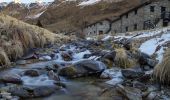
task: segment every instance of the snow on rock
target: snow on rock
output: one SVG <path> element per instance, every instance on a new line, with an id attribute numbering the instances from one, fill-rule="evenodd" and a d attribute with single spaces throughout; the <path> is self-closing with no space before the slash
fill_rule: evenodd
<path id="1" fill-rule="evenodd" d="M 123 82 L 123 77 L 121 71 L 121 69 L 117 68 L 111 68 L 113 69 L 108 69 L 103 72 L 100 77 L 103 78 L 110 78 L 112 79 L 106 82 L 106 83 L 111 85 L 115 85 L 120 83 Z"/>
<path id="2" fill-rule="evenodd" d="M 79 4 L 79 6 L 86 6 L 95 4 L 101 1 L 102 0 L 86 0 L 88 1 L 84 1 Z"/>
<path id="3" fill-rule="evenodd" d="M 86 54 L 90 54 L 92 53 L 88 50 L 86 50 L 86 51 L 74 54 L 73 57 L 75 59 L 83 59 L 84 55 Z"/>
<path id="4" fill-rule="evenodd" d="M 157 55 L 157 60 L 161 61 L 163 58 L 164 48 L 162 46 L 165 42 L 170 41 L 170 33 L 165 33 L 167 34 L 163 34 L 162 36 L 150 39 L 151 40 L 146 41 L 141 45 L 139 49 L 143 52 L 147 54 L 151 55 L 155 53 L 157 53 L 158 57 Z M 156 50 L 159 45 L 160 47 L 160 48 L 157 52 Z"/>
<path id="5" fill-rule="evenodd" d="M 102 39 L 102 41 L 106 41 L 114 37 L 110 35 L 108 35 L 106 36 Z"/>

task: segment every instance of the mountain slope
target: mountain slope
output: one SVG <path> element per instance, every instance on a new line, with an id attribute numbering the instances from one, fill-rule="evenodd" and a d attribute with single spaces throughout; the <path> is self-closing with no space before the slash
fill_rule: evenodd
<path id="1" fill-rule="evenodd" d="M 101 0 L 100 2 L 96 0 L 97 2 L 87 5 L 85 4 L 88 4 L 88 1 L 85 3 L 78 1 L 77 2 L 73 1 L 61 2 L 56 1 L 50 5 L 44 13 L 39 18 L 45 27 L 50 30 L 56 32 L 60 32 L 65 31 L 63 32 L 68 32 L 81 29 L 87 24 L 89 24 L 101 19 L 108 18 L 113 19 L 117 16 L 126 11 L 129 9 L 133 8 L 135 6 L 140 4 L 142 2 L 139 0 L 117 0 L 110 2 Z M 80 4 L 82 5 L 83 3 L 83 6 L 80 6 Z M 85 5 L 87 6 L 84 6 Z"/>
<path id="2" fill-rule="evenodd" d="M 9 4 L 3 11 L 3 12 L 16 18 L 19 19 L 23 20 L 31 24 L 36 24 L 39 19 L 43 25 L 43 27 L 48 29 L 49 30 L 57 33 L 66 32 L 71 32 L 75 31 L 82 30 L 85 25 L 90 24 L 99 20 L 106 18 L 114 19 L 121 14 L 130 9 L 140 4 L 147 0 L 56 0 L 52 3 L 48 3 L 47 5 L 43 6 L 35 4 L 30 4 L 32 5 L 36 5 L 31 8 L 27 6 L 24 6 L 24 4 L 16 5 L 18 4 Z"/>

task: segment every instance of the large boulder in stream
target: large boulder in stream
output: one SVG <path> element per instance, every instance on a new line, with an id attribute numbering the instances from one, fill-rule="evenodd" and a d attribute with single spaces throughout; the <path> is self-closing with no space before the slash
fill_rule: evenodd
<path id="1" fill-rule="evenodd" d="M 57 90 L 55 89 L 59 89 L 57 87 L 51 86 L 40 86 L 36 87 L 28 86 L 16 86 L 9 88 L 8 92 L 9 92 L 13 95 L 19 96 L 19 97 L 24 98 L 28 98 L 43 97 L 48 96 L 52 94 Z"/>
<path id="2" fill-rule="evenodd" d="M 6 83 L 20 84 L 22 84 L 22 82 L 21 77 L 17 74 L 4 74 L 6 75 L 2 75 L 0 78 L 0 81 Z"/>
<path id="3" fill-rule="evenodd" d="M 103 63 L 99 61 L 89 60 L 82 60 L 78 62 L 73 64 L 74 65 L 72 65 L 68 67 L 62 68 L 59 72 L 60 75 L 65 76 L 71 78 L 79 77 L 89 75 L 98 75 L 106 69 L 106 65 Z"/>
<path id="4" fill-rule="evenodd" d="M 31 70 L 26 70 L 24 73 L 24 75 L 34 77 L 39 76 L 39 72 L 36 70 L 29 69 Z"/>

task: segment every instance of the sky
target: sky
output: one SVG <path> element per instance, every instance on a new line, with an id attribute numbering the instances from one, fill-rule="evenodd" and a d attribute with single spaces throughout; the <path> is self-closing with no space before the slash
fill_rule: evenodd
<path id="1" fill-rule="evenodd" d="M 35 2 L 37 0 L 21 0 L 21 2 L 26 3 Z M 12 0 L 0 0 L 0 2 L 10 2 L 14 0 Z M 55 0 L 43 0 L 43 2 L 50 2 Z"/>

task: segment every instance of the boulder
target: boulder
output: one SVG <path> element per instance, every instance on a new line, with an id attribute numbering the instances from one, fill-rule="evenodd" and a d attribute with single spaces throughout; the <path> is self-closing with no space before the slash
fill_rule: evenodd
<path id="1" fill-rule="evenodd" d="M 58 74 L 54 73 L 54 71 L 52 70 L 48 72 L 48 77 L 53 80 L 58 81 L 60 81 L 60 76 L 59 78 Z"/>
<path id="2" fill-rule="evenodd" d="M 82 60 L 78 62 L 73 64 L 74 65 L 72 65 L 68 67 L 62 68 L 59 72 L 60 75 L 70 77 L 78 77 L 87 75 L 100 73 L 106 69 L 106 68 L 105 64 L 99 61 L 89 60 Z"/>
<path id="3" fill-rule="evenodd" d="M 9 92 L 13 95 L 18 96 L 22 98 L 29 98 L 33 96 L 31 95 L 30 94 L 26 89 L 25 89 L 21 86 L 17 86 L 9 88 L 8 92 Z"/>
<path id="4" fill-rule="evenodd" d="M 149 68 L 154 68 L 158 63 L 158 61 L 151 59 L 147 59 L 147 65 L 151 67 Z"/>
<path id="5" fill-rule="evenodd" d="M 27 64 L 27 60 L 19 60 L 15 62 L 17 63 L 15 64 L 19 65 L 23 65 Z"/>
<path id="6" fill-rule="evenodd" d="M 22 82 L 21 77 L 17 74 L 4 74 L 6 75 L 2 75 L 0 78 L 1 83 L 2 82 L 9 83 L 18 84 L 22 84 Z"/>
<path id="7" fill-rule="evenodd" d="M 147 90 L 147 86 L 143 83 L 136 81 L 133 82 L 133 87 L 141 90 L 142 91 L 143 91 Z"/>
<path id="8" fill-rule="evenodd" d="M 71 55 L 67 52 L 62 52 L 61 54 L 62 58 L 66 61 L 71 61 L 73 59 Z"/>
<path id="9" fill-rule="evenodd" d="M 144 74 L 142 71 L 137 71 L 133 69 L 124 69 L 121 71 L 123 76 L 128 79 L 133 79 L 142 77 Z"/>
<path id="10" fill-rule="evenodd" d="M 24 75 L 34 77 L 39 76 L 39 72 L 36 70 L 29 69 L 31 70 L 26 70 L 24 73 Z"/>
<path id="11" fill-rule="evenodd" d="M 118 92 L 119 92 L 124 96 L 128 98 L 128 100 L 142 100 L 142 94 L 141 90 L 137 89 L 138 88 L 129 87 L 125 87 L 119 84 L 119 86 L 118 84 L 116 88 Z"/>
<path id="12" fill-rule="evenodd" d="M 43 97 L 48 96 L 54 93 L 56 89 L 57 88 L 46 86 L 40 86 L 42 87 L 38 87 L 33 90 L 34 97 Z"/>
<path id="13" fill-rule="evenodd" d="M 116 52 L 114 51 L 110 52 L 106 54 L 105 54 L 103 58 L 106 59 L 111 60 L 109 61 L 114 61 L 116 54 Z"/>
<path id="14" fill-rule="evenodd" d="M 51 86 L 40 86 L 36 87 L 28 86 L 15 86 L 10 88 L 9 88 L 8 92 L 9 92 L 13 95 L 18 96 L 22 98 L 28 98 L 43 97 L 48 96 L 55 92 L 55 90 L 58 88 Z"/>

